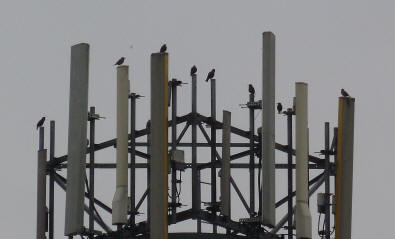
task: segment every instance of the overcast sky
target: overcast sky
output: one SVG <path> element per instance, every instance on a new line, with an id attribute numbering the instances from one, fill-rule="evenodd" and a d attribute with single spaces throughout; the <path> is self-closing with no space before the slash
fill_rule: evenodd
<path id="1" fill-rule="evenodd" d="M 126 56 L 126 64 L 130 64 L 131 90 L 148 97 L 139 100 L 137 128 L 143 128 L 149 116 L 149 55 L 158 50 L 163 43 L 168 43 L 170 76 L 189 83 L 188 71 L 194 63 L 198 68 L 198 110 L 206 116 L 209 112 L 209 85 L 202 81 L 211 68 L 216 67 L 217 91 L 217 116 L 222 119 L 222 109 L 232 111 L 232 125 L 248 130 L 247 112 L 238 106 L 248 100 L 247 86 L 250 82 L 255 85 L 257 95 L 261 95 L 261 49 L 262 31 L 273 31 L 276 36 L 276 101 L 282 102 L 285 108 L 291 106 L 295 81 L 301 81 L 309 83 L 309 109 L 310 153 L 323 149 L 323 136 L 324 122 L 329 121 L 332 127 L 337 125 L 337 106 L 341 88 L 345 88 L 356 99 L 354 157 L 353 222 L 353 238 L 387 237 L 393 234 L 394 194 L 393 188 L 395 163 L 393 150 L 395 134 L 394 84 L 395 68 L 395 4 L 389 1 L 168 1 L 12 1 L 3 0 L 0 5 L 0 76 L 2 84 L 0 98 L 2 166 L 0 170 L 1 204 L 0 226 L 4 238 L 31 238 L 35 236 L 36 211 L 36 152 L 38 145 L 38 134 L 34 125 L 43 115 L 56 122 L 56 157 L 66 154 L 70 61 L 70 46 L 83 42 L 90 43 L 90 65 L 89 106 L 96 105 L 96 112 L 108 118 L 97 123 L 97 141 L 101 142 L 115 137 L 115 118 L 116 87 L 114 62 L 121 56 Z M 107 171 L 98 177 L 97 192 L 110 204 L 114 191 L 115 175 Z M 64 219 L 64 192 L 56 190 L 56 238 L 62 238 Z M 190 112 L 190 84 L 180 88 L 180 115 Z M 276 115 L 276 141 L 285 144 L 286 118 Z M 114 162 L 115 149 L 109 149 L 97 157 L 100 162 Z M 284 174 L 278 174 L 278 197 L 285 191 Z M 314 222 L 313 233 L 316 238 L 317 209 L 311 207 Z M 235 176 L 240 185 L 244 184 L 242 173 L 236 171 Z M 285 154 L 278 154 L 277 161 L 285 160 Z M 194 223 L 188 222 L 186 228 L 194 228 Z M 139 175 L 141 182 L 145 181 L 144 174 Z M 48 121 L 45 125 L 48 140 Z M 170 227 L 174 231 L 183 229 Z"/>

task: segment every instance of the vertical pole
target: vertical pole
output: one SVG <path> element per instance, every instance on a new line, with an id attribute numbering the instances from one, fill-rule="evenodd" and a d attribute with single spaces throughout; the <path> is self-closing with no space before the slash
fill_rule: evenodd
<path id="1" fill-rule="evenodd" d="M 302 82 L 297 82 L 296 85 L 296 211 L 295 215 L 296 219 L 296 238 L 312 238 L 311 220 L 311 216 L 308 204 L 308 137 L 307 133 L 308 121 L 308 103 L 307 84 Z"/>
<path id="2" fill-rule="evenodd" d="M 199 209 L 200 203 L 198 199 L 199 195 L 198 194 L 198 184 L 200 184 L 200 182 L 198 182 L 197 167 L 197 144 L 196 146 L 197 140 L 197 125 L 196 121 L 197 115 L 197 83 L 196 74 L 192 75 L 192 210 L 195 217 Z M 200 220 L 198 220 L 197 223 L 197 230 L 200 234 Z"/>
<path id="3" fill-rule="evenodd" d="M 211 87 L 211 118 L 213 122 L 213 124 L 211 128 L 211 163 L 212 163 L 211 170 L 211 203 L 213 207 L 216 203 L 217 198 L 216 187 L 216 167 L 214 164 L 216 160 L 216 129 L 215 125 L 216 117 L 216 80 L 212 78 L 210 81 Z M 213 233 L 217 233 L 217 226 L 213 224 Z M 215 210 L 213 213 L 217 214 L 216 213 Z"/>
<path id="4" fill-rule="evenodd" d="M 177 145 L 177 91 L 177 81 L 176 79 L 172 79 L 171 86 L 172 97 L 171 101 L 172 107 L 172 126 L 171 124 L 172 130 L 172 149 L 171 153 L 172 153 L 171 172 L 171 205 L 172 222 L 175 223 L 176 221 L 176 189 L 177 191 L 176 184 L 176 169 L 174 160 L 174 156 Z"/>
<path id="5" fill-rule="evenodd" d="M 135 135 L 136 121 L 136 97 L 132 95 L 130 98 L 130 137 L 130 144 L 131 142 L 130 151 L 130 165 L 131 163 L 130 170 L 130 198 L 131 212 L 130 219 L 131 217 L 131 222 L 130 222 L 133 227 L 135 226 L 136 213 L 135 208 L 135 185 L 136 185 L 135 181 L 136 177 L 135 172 L 136 174 L 136 169 L 135 165 L 136 161 L 135 145 L 136 139 Z"/>
<path id="6" fill-rule="evenodd" d="M 250 205 L 251 212 L 254 212 L 255 212 L 255 167 L 254 146 L 254 128 L 255 123 L 254 114 L 254 108 L 250 106 L 249 111 L 249 133 L 250 153 L 249 169 L 250 181 Z M 249 103 L 253 103 L 254 101 L 254 94 L 250 92 L 249 99 Z M 250 216 L 251 218 L 255 216 L 254 213 L 251 213 Z"/>
<path id="7" fill-rule="evenodd" d="M 151 202 L 151 194 L 150 190 L 151 184 L 151 158 L 152 160 L 151 153 L 151 121 L 149 120 L 146 125 L 147 131 L 148 129 L 147 140 L 147 153 L 149 156 L 147 160 L 148 165 L 147 170 L 147 189 L 149 189 L 147 196 L 147 218 L 148 226 L 150 225 L 151 221 L 150 222 L 151 216 L 151 212 L 150 208 Z"/>
<path id="8" fill-rule="evenodd" d="M 46 161 L 47 151 L 44 147 L 44 127 L 39 127 L 39 146 L 37 164 L 37 216 L 36 239 L 44 239 L 46 238 L 45 234 L 46 228 L 46 171 Z"/>
<path id="9" fill-rule="evenodd" d="M 330 239 L 330 207 L 329 203 L 330 191 L 330 166 L 329 149 L 330 151 L 329 141 L 330 137 L 329 132 L 329 122 L 325 122 L 325 204 L 325 225 L 325 237 L 326 239 Z"/>
<path id="10" fill-rule="evenodd" d="M 263 92 L 262 100 L 263 104 L 262 125 L 263 148 L 262 151 L 263 156 L 262 167 L 262 220 L 264 224 L 275 226 L 275 35 L 271 32 L 264 32 L 263 35 L 262 47 L 263 51 L 262 54 L 263 58 L 262 67 L 263 71 L 262 78 L 262 94 Z"/>
<path id="11" fill-rule="evenodd" d="M 54 239 L 54 171 L 52 167 L 49 171 L 50 178 L 49 185 L 49 231 L 48 235 L 49 239 Z M 53 162 L 54 158 L 55 146 L 55 121 L 51 120 L 50 123 L 50 158 L 49 162 Z"/>
<path id="12" fill-rule="evenodd" d="M 66 207 L 65 216 L 65 228 L 64 233 L 66 236 L 84 232 L 84 196 L 85 190 L 84 181 L 85 177 L 87 134 L 88 92 L 89 68 L 89 44 L 82 43 L 72 46 L 71 51 L 70 89 L 69 117 L 68 140 L 67 173 Z"/>
<path id="13" fill-rule="evenodd" d="M 348 97 L 340 97 L 339 101 L 338 124 L 337 159 L 336 188 L 336 196 L 335 235 L 336 239 L 351 239 L 352 214 L 352 199 L 353 177 L 353 152 L 354 130 L 354 109 L 355 99 Z"/>
<path id="14" fill-rule="evenodd" d="M 292 109 L 288 109 L 287 114 L 287 131 L 288 140 L 287 138 L 288 148 L 288 200 L 288 239 L 292 239 L 293 237 L 293 196 L 292 198 L 293 190 L 293 179 L 292 158 L 292 146 L 293 142 L 292 141 L 293 137 L 292 132 L 293 132 L 292 125 L 292 113 L 293 115 Z"/>
<path id="15" fill-rule="evenodd" d="M 130 89 L 129 74 L 129 66 L 125 65 L 117 66 L 117 125 L 116 123 L 117 134 L 116 145 L 117 143 L 116 154 L 116 189 L 112 203 L 112 225 L 121 225 L 127 222 L 128 189 L 128 109 L 128 98 Z"/>
<path id="16" fill-rule="evenodd" d="M 258 214 L 261 218 L 262 216 L 262 183 L 261 185 L 262 179 L 262 148 L 263 147 L 259 147 L 259 163 L 260 167 L 258 170 Z M 257 130 L 259 141 L 259 145 L 261 146 L 262 144 L 262 127 L 259 127 Z"/>
<path id="17" fill-rule="evenodd" d="M 95 107 L 91 106 L 93 107 L 90 107 L 90 114 L 91 116 L 89 120 L 90 120 L 90 135 L 89 139 L 90 145 L 89 163 L 90 163 L 89 174 L 89 190 L 90 188 L 89 195 L 90 200 L 89 203 L 89 231 L 92 232 L 94 231 L 94 182 L 95 174 L 94 176 L 95 168 L 94 166 L 95 162 L 95 117 L 91 117 L 95 115 Z M 93 238 L 93 235 L 91 235 L 90 238 Z"/>
<path id="18" fill-rule="evenodd" d="M 151 182 L 156 185 L 150 187 L 151 198 L 150 204 L 152 209 L 150 213 L 150 239 L 168 239 L 168 222 L 167 218 L 168 206 L 168 124 L 168 53 L 155 53 L 151 55 L 151 149 Z"/>

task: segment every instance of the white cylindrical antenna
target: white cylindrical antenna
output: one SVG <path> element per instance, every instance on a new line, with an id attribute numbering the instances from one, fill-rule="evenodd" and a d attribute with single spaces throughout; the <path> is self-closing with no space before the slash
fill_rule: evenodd
<path id="1" fill-rule="evenodd" d="M 84 212 L 84 197 L 85 189 L 84 185 L 86 156 L 87 134 L 88 100 L 89 57 L 89 45 L 85 43 L 81 43 L 71 47 L 71 60 L 70 83 L 69 114 L 68 143 L 67 168 L 67 182 L 66 199 L 65 222 L 65 235 L 68 236 L 83 232 Z"/>
<path id="2" fill-rule="evenodd" d="M 308 130 L 308 91 L 307 84 L 302 82 L 297 82 L 296 85 L 296 211 L 295 215 L 296 225 L 296 238 L 312 238 L 311 221 L 311 216 L 308 204 L 308 134 L 307 136 Z"/>
<path id="3" fill-rule="evenodd" d="M 352 213 L 352 199 L 353 177 L 353 152 L 354 130 L 354 111 L 355 99 L 350 97 L 340 97 L 339 100 L 338 125 L 337 155 L 336 193 L 335 230 L 335 238 L 347 239 L 351 239 Z"/>
<path id="4" fill-rule="evenodd" d="M 150 238 L 155 239 L 168 239 L 168 225 L 167 221 L 168 213 L 168 151 L 168 88 L 168 53 L 155 53 L 151 55 L 151 140 L 150 153 L 151 151 L 150 166 L 150 220 Z"/>
<path id="5" fill-rule="evenodd" d="M 262 188 L 262 220 L 264 224 L 274 226 L 275 224 L 275 35 L 271 32 L 263 32 L 263 54 L 262 52 L 263 60 L 262 65 L 263 69 L 262 80 L 262 99 L 263 103 L 262 124 Z"/>
<path id="6" fill-rule="evenodd" d="M 128 114 L 128 98 L 130 90 L 129 74 L 129 67 L 125 65 L 117 66 L 117 123 L 116 127 L 117 131 L 116 150 L 116 189 L 112 203 L 112 224 L 125 224 L 127 221 L 128 190 Z"/>

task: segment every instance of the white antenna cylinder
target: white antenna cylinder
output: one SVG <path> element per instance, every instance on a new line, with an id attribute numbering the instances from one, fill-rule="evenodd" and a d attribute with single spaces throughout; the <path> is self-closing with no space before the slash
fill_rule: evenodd
<path id="1" fill-rule="evenodd" d="M 353 159 L 354 125 L 354 117 L 355 99 L 350 97 L 339 97 L 338 128 L 337 144 L 336 185 L 335 189 L 336 193 L 335 228 L 335 234 L 336 238 L 345 239 L 351 239 L 352 217 L 352 202 L 353 180 Z"/>
<path id="2" fill-rule="evenodd" d="M 127 221 L 128 190 L 128 114 L 128 98 L 130 90 L 129 74 L 128 76 L 129 67 L 125 65 L 117 66 L 117 122 L 116 129 L 117 127 L 116 154 L 116 189 L 112 203 L 112 224 L 125 224 Z"/>
<path id="3" fill-rule="evenodd" d="M 308 92 L 307 83 L 299 82 L 295 83 L 296 89 L 296 210 L 295 214 L 296 226 L 296 238 L 312 238 L 311 221 L 311 216 L 308 204 L 308 127 Z"/>
<path id="4" fill-rule="evenodd" d="M 168 216 L 168 135 L 168 53 L 155 53 L 151 55 L 151 122 L 150 169 L 150 219 L 150 239 L 168 239 L 168 224 L 167 220 Z"/>
<path id="5" fill-rule="evenodd" d="M 271 32 L 263 32 L 262 54 L 263 58 L 262 66 L 263 70 L 262 75 L 262 101 L 263 106 L 262 121 L 262 168 L 262 220 L 265 225 L 275 226 L 275 147 L 275 35 Z"/>
<path id="6" fill-rule="evenodd" d="M 85 43 L 81 43 L 71 47 L 71 59 L 70 82 L 69 115 L 68 142 L 67 169 L 66 209 L 65 214 L 65 235 L 68 236 L 83 232 L 84 212 L 84 197 L 85 189 L 84 185 L 86 156 L 87 134 L 88 100 L 89 57 L 89 45 Z"/>

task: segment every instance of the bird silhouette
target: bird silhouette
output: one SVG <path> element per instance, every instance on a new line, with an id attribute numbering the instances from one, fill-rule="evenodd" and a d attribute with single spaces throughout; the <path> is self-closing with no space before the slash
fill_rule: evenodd
<path id="1" fill-rule="evenodd" d="M 252 84 L 249 84 L 248 89 L 249 93 L 251 94 L 255 94 L 255 90 Z"/>
<path id="2" fill-rule="evenodd" d="M 167 49 L 167 48 L 166 44 L 163 44 L 160 49 L 160 53 L 165 53 Z"/>
<path id="3" fill-rule="evenodd" d="M 114 65 L 122 65 L 124 63 L 125 57 L 121 57 Z"/>
<path id="4" fill-rule="evenodd" d="M 190 75 L 192 76 L 192 75 L 196 74 L 197 70 L 197 67 L 194 65 L 193 65 L 190 71 Z"/>
<path id="5" fill-rule="evenodd" d="M 36 128 L 37 129 L 43 125 L 45 120 L 45 117 L 42 117 L 38 122 Z"/>
<path id="6" fill-rule="evenodd" d="M 343 97 L 350 97 L 350 95 L 343 89 L 341 89 L 341 93 Z"/>
<path id="7" fill-rule="evenodd" d="M 279 114 L 281 114 L 283 107 L 281 103 L 277 103 L 277 110 Z"/>
<path id="8" fill-rule="evenodd" d="M 214 77 L 215 73 L 215 69 L 212 69 L 208 74 L 206 79 L 206 83 L 209 79 L 212 79 Z"/>

